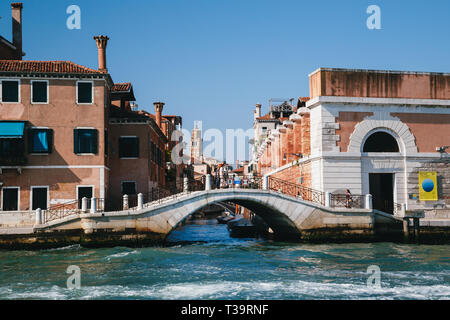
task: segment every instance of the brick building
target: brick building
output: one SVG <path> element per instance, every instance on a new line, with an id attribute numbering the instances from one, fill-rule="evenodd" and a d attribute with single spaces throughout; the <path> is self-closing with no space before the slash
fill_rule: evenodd
<path id="1" fill-rule="evenodd" d="M 76 202 L 83 197 L 105 199 L 107 208 L 118 208 L 122 194 L 147 193 L 153 188 L 166 186 L 166 152 L 169 145 L 166 133 L 172 130 L 160 124 L 161 114 L 154 116 L 142 111 L 133 110 L 134 93 L 131 83 L 114 83 L 106 65 L 107 36 L 94 37 L 98 51 L 99 66 L 97 70 L 85 67 L 69 61 L 44 61 L 0 60 L 0 186 L 1 192 L 0 211 L 22 211 L 46 208 L 63 203 Z M 13 4 L 13 11 L 22 8 L 22 4 Z M 182 118 L 176 117 L 180 123 Z"/>
<path id="2" fill-rule="evenodd" d="M 305 107 L 300 108 L 279 126 L 270 132 L 259 148 L 254 161 L 258 164 L 258 173 L 269 175 L 331 193 L 341 193 L 348 189 L 354 194 L 372 194 L 375 208 L 392 214 L 394 204 L 406 204 L 408 210 L 423 209 L 435 212 L 450 208 L 450 159 L 447 152 L 450 145 L 450 74 L 436 73 L 333 69 L 321 68 L 310 74 L 310 98 Z M 419 196 L 423 188 L 419 180 L 424 171 L 436 175 L 435 183 L 436 199 L 424 199 Z"/>

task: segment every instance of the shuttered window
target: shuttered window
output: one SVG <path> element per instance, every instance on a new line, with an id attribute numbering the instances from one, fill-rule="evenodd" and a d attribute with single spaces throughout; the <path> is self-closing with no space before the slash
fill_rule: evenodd
<path id="1" fill-rule="evenodd" d="M 48 82 L 46 81 L 32 81 L 32 103 L 48 103 Z"/>
<path id="2" fill-rule="evenodd" d="M 14 102 L 18 103 L 19 101 L 19 88 L 20 88 L 18 80 L 3 80 L 1 81 L 2 89 L 2 102 L 7 102 L 14 103 Z"/>
<path id="3" fill-rule="evenodd" d="M 93 103 L 93 83 L 91 82 L 78 82 L 77 85 L 77 103 L 80 104 L 89 104 Z"/>
<path id="4" fill-rule="evenodd" d="M 29 132 L 29 137 L 28 144 L 30 153 L 51 153 L 53 145 L 53 130 L 49 129 L 31 129 Z"/>
<path id="5" fill-rule="evenodd" d="M 74 154 L 98 154 L 98 131 L 95 129 L 74 129 Z"/>
<path id="6" fill-rule="evenodd" d="M 138 158 L 139 156 L 139 138 L 137 137 L 120 137 L 119 140 L 119 154 L 120 158 Z"/>

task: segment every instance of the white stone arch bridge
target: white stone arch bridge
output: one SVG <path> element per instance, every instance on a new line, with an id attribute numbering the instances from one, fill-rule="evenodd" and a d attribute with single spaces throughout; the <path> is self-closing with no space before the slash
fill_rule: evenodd
<path id="1" fill-rule="evenodd" d="M 116 244 L 122 240 L 134 243 L 164 242 L 168 235 L 179 226 L 191 215 L 198 210 L 210 204 L 226 201 L 232 202 L 248 208 L 264 220 L 273 231 L 275 236 L 280 239 L 299 240 L 350 240 L 373 239 L 377 234 L 377 225 L 393 224 L 398 223 L 395 217 L 375 211 L 368 206 L 364 208 L 335 208 L 271 190 L 253 189 L 219 189 L 191 192 L 184 192 L 159 201 L 142 205 L 132 209 L 114 212 L 92 213 L 82 213 L 35 226 L 35 232 L 81 230 L 85 238 L 94 243 L 105 234 Z"/>

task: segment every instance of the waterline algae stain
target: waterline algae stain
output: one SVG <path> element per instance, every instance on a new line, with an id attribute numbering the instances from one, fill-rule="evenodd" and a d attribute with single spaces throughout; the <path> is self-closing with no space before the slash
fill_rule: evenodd
<path id="1" fill-rule="evenodd" d="M 448 245 L 412 245 L 388 243 L 342 244 L 298 244 L 274 242 L 258 239 L 230 239 L 225 226 L 203 221 L 204 224 L 187 225 L 175 231 L 171 236 L 172 246 L 131 249 L 122 247 L 95 249 L 72 246 L 59 249 L 36 251 L 0 251 L 0 299 L 224 299 L 446 299 L 450 299 L 450 251 Z M 81 285 L 80 289 L 67 289 L 66 284 L 68 276 L 66 269 L 72 265 L 80 267 Z M 367 286 L 368 266 L 378 266 L 380 270 L 380 286 Z"/>

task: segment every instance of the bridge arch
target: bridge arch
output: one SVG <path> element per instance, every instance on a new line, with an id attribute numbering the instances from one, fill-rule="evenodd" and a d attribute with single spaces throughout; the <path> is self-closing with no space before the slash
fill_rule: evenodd
<path id="1" fill-rule="evenodd" d="M 205 192 L 199 192 L 192 194 L 189 198 L 172 203 L 170 209 L 165 208 L 163 213 L 158 214 L 159 219 L 162 219 L 167 222 L 166 238 L 174 230 L 178 227 L 189 217 L 197 211 L 206 206 L 214 203 L 226 201 L 232 202 L 245 207 L 252 211 L 263 220 L 274 231 L 274 236 L 278 239 L 300 239 L 299 222 L 302 221 L 302 216 L 307 216 L 317 208 L 306 202 L 304 204 L 295 199 L 291 199 L 284 195 L 262 190 L 241 190 L 237 191 L 224 189 Z M 160 224 L 165 223 L 160 220 Z"/>

